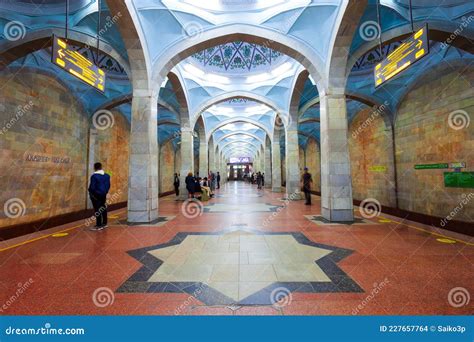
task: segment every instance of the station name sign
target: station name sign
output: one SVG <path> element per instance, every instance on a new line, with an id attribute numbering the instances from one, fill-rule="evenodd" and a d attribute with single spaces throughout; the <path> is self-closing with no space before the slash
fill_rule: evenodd
<path id="1" fill-rule="evenodd" d="M 425 26 L 419 30 L 406 40 L 396 49 L 391 53 L 382 61 L 375 66 L 374 74 L 375 78 L 375 87 L 378 87 L 398 74 L 429 53 L 428 28 Z"/>
<path id="2" fill-rule="evenodd" d="M 66 40 L 53 36 L 52 62 L 89 85 L 104 93 L 105 85 L 105 72 L 94 64 L 93 62 L 83 56 L 78 52 L 68 47 Z"/>

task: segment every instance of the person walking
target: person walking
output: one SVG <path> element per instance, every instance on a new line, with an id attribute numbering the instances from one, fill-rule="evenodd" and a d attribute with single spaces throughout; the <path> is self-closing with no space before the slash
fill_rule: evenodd
<path id="1" fill-rule="evenodd" d="M 308 172 L 308 168 L 306 167 L 305 166 L 304 171 L 304 172 L 301 178 L 302 188 L 304 192 L 305 196 L 305 201 L 306 199 L 305 205 L 311 205 L 311 188 L 313 180 L 312 179 L 312 175 Z"/>
<path id="2" fill-rule="evenodd" d="M 186 178 L 185 177 L 186 188 L 188 192 L 188 198 L 192 198 L 194 197 L 195 189 L 195 180 L 192 172 L 189 172 Z"/>
<path id="3" fill-rule="evenodd" d="M 216 188 L 216 174 L 214 172 L 210 171 L 209 187 L 210 187 L 212 193 L 214 193 L 214 192 Z"/>
<path id="4" fill-rule="evenodd" d="M 220 189 L 220 185 L 221 177 L 219 172 L 217 172 L 216 180 L 217 182 L 217 189 Z"/>
<path id="5" fill-rule="evenodd" d="M 265 175 L 266 174 L 262 173 L 262 187 L 266 186 L 265 185 Z"/>
<path id="6" fill-rule="evenodd" d="M 260 189 L 262 188 L 262 175 L 260 171 L 259 173 L 258 171 L 256 180 L 257 184 L 257 188 Z"/>
<path id="7" fill-rule="evenodd" d="M 173 183 L 175 191 L 176 196 L 179 196 L 179 191 L 180 181 L 179 176 L 176 172 L 174 175 L 174 181 Z"/>
<path id="8" fill-rule="evenodd" d="M 94 211 L 94 215 L 96 219 L 96 226 L 91 230 L 101 230 L 107 227 L 107 212 L 106 197 L 110 189 L 110 176 L 105 173 L 100 162 L 94 163 L 94 172 L 91 177 L 89 186 L 88 190 L 91 201 L 93 205 Z"/>

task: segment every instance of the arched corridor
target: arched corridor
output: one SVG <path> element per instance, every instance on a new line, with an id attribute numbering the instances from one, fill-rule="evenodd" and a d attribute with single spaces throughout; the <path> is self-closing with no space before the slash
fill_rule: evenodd
<path id="1" fill-rule="evenodd" d="M 473 314 L 474 200 L 474 125 L 471 121 L 474 108 L 474 28 L 474 2 L 459 0 L 432 1 L 370 0 L 250 0 L 246 1 L 142 0 L 15 0 L 0 2 L 0 311 L 4 315 L 434 315 L 466 316 Z M 460 290 L 465 301 L 453 304 L 453 292 Z M 105 306 L 97 299 L 99 291 L 110 299 Z"/>

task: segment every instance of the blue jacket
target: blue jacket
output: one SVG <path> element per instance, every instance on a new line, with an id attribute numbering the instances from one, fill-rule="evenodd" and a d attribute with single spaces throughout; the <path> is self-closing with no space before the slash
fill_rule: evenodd
<path id="1" fill-rule="evenodd" d="M 110 177 L 107 173 L 102 175 L 98 173 L 94 173 L 91 177 L 90 185 L 88 190 L 91 195 L 97 195 L 104 196 L 109 192 L 110 186 Z"/>

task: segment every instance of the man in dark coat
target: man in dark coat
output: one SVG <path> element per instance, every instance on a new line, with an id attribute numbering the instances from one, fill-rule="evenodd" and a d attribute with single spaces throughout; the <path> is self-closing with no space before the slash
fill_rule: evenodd
<path id="1" fill-rule="evenodd" d="M 311 188 L 313 180 L 312 179 L 312 175 L 308 172 L 308 168 L 306 167 L 305 166 L 304 171 L 304 172 L 301 178 L 302 187 L 305 195 L 306 205 L 311 205 Z"/>
<path id="2" fill-rule="evenodd" d="M 101 163 L 94 163 L 94 174 L 91 176 L 89 188 L 88 189 L 91 201 L 93 205 L 96 219 L 96 225 L 93 230 L 101 230 L 107 227 L 107 215 L 106 196 L 110 189 L 110 176 L 103 171 Z"/>

